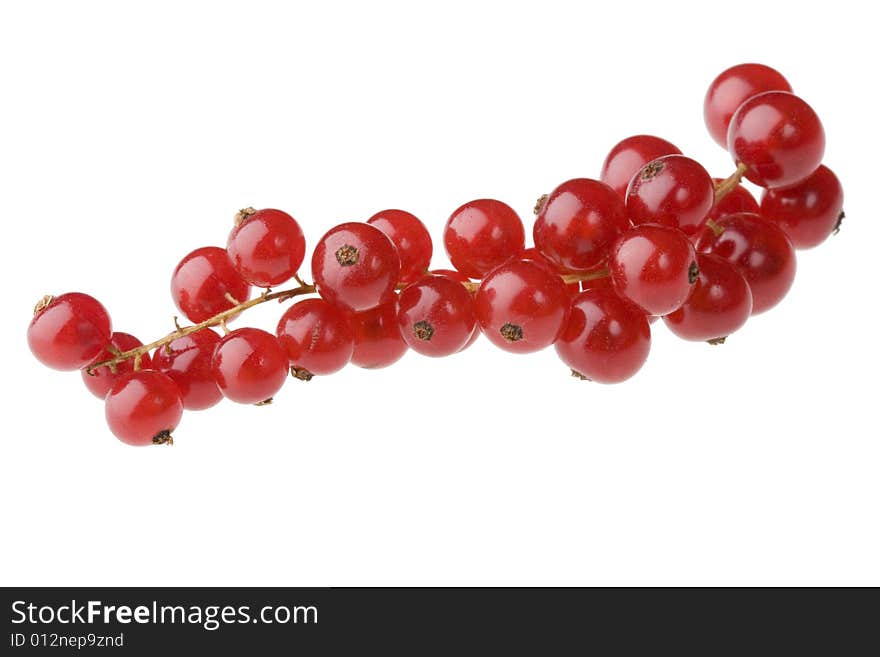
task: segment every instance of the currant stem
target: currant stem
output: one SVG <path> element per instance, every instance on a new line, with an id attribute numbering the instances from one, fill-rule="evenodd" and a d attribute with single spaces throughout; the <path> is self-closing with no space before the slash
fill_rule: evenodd
<path id="1" fill-rule="evenodd" d="M 738 163 L 736 171 L 728 177 L 716 185 L 715 198 L 715 204 L 717 205 L 723 198 L 737 187 L 741 181 L 748 168 L 744 163 Z"/>
<path id="2" fill-rule="evenodd" d="M 117 364 L 133 358 L 138 358 L 155 349 L 169 344 L 175 340 L 197 332 L 206 328 L 223 325 L 227 320 L 252 307 L 274 300 L 284 301 L 291 298 L 316 292 L 316 287 L 312 285 L 302 285 L 296 288 L 270 293 L 265 293 L 253 299 L 238 304 L 200 323 L 178 329 L 162 338 L 142 346 L 115 354 L 113 358 L 94 364 L 87 369 L 88 372 L 93 372 L 101 367 L 107 366 L 113 368 Z"/>
<path id="3" fill-rule="evenodd" d="M 249 308 L 274 300 L 281 302 L 299 296 L 315 293 L 317 289 L 315 285 L 303 283 L 297 287 L 275 292 L 266 291 L 256 298 L 240 303 L 206 320 L 195 325 L 180 327 L 175 318 L 176 330 L 161 338 L 145 345 L 125 351 L 115 351 L 112 358 L 91 365 L 86 371 L 91 374 L 101 367 L 108 367 L 113 371 L 117 364 L 131 359 L 135 360 L 135 369 L 139 368 L 142 356 L 155 349 L 168 345 L 175 340 L 190 335 L 206 328 L 220 326 L 227 333 L 226 322 Z M 561 277 L 567 283 L 593 280 L 609 276 L 610 272 L 606 267 L 586 274 L 566 274 Z M 463 284 L 469 291 L 474 292 L 479 288 L 480 282 L 471 281 Z"/>

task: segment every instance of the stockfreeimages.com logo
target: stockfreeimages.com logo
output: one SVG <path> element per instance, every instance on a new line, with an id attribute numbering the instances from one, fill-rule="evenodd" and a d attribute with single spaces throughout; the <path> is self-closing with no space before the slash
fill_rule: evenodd
<path id="1" fill-rule="evenodd" d="M 72 599 L 69 604 L 54 605 L 38 605 L 25 601 L 15 601 L 12 605 L 12 624 L 98 624 L 187 624 L 198 625 L 209 631 L 217 630 L 223 625 L 252 623 L 275 624 L 318 624 L 318 608 L 312 605 L 264 606 L 255 611 L 249 605 L 237 606 L 225 605 L 166 605 L 153 601 L 148 605 L 113 605 L 94 600 L 80 603 Z"/>

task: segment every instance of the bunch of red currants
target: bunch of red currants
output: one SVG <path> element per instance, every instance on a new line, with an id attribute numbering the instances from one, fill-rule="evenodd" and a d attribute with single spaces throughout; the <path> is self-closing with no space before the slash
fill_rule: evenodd
<path id="1" fill-rule="evenodd" d="M 97 300 L 80 292 L 41 299 L 28 330 L 29 347 L 41 362 L 59 370 L 80 370 L 87 389 L 105 401 L 107 423 L 120 440 L 131 445 L 168 444 L 184 410 L 207 409 L 225 397 L 241 404 L 267 404 L 290 375 L 301 380 L 336 372 L 349 363 L 375 369 L 395 363 L 409 349 L 436 358 L 465 350 L 482 334 L 501 349 L 517 353 L 535 352 L 551 345 L 576 377 L 604 383 L 622 382 L 636 373 L 649 355 L 652 322 L 661 317 L 672 332 L 687 340 L 721 342 L 754 315 L 777 305 L 792 285 L 796 268 L 795 248 L 815 247 L 841 226 L 843 193 L 836 175 L 822 164 L 825 131 L 813 109 L 796 95 L 780 73 L 761 64 L 743 64 L 724 71 L 711 84 L 704 102 L 704 118 L 713 139 L 730 151 L 738 169 L 721 181 L 669 142 L 646 134 L 623 139 L 606 157 L 599 180 L 576 177 L 537 200 L 533 247 L 526 249 L 524 223 L 514 209 L 499 200 L 482 199 L 463 204 L 448 218 L 442 240 L 454 269 L 430 269 L 433 242 L 422 221 L 403 210 L 383 210 L 366 221 L 338 224 L 319 240 L 311 256 L 312 285 L 297 275 L 306 253 L 305 237 L 296 219 L 278 209 L 240 210 L 225 247 L 202 247 L 185 256 L 172 275 L 171 292 L 179 311 L 193 322 L 146 346 L 130 334 L 112 331 L 109 314 Z M 226 324 L 248 308 L 272 300 L 284 301 L 315 292 L 318 296 L 293 303 L 280 318 L 274 334 L 255 328 L 228 329 Z M 743 177 L 764 189 L 759 203 L 740 182 Z M 292 278 L 299 286 L 279 292 L 270 290 Z M 252 299 L 253 286 L 264 290 Z"/>

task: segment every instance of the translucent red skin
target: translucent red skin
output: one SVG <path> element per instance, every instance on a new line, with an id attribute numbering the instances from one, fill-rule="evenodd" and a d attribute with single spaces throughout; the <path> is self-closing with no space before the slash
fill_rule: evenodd
<path id="1" fill-rule="evenodd" d="M 476 315 L 482 331 L 496 346 L 513 353 L 529 353 L 543 349 L 555 342 L 564 326 L 571 298 L 561 277 L 551 272 L 546 266 L 527 260 L 516 260 L 504 264 L 489 273 L 482 281 L 476 295 Z M 522 328 L 522 338 L 515 341 L 507 340 L 500 331 L 507 323 Z"/>
<path id="2" fill-rule="evenodd" d="M 354 335 L 346 315 L 343 311 L 321 299 L 312 298 L 298 302 L 287 309 L 277 324 L 276 335 L 280 343 L 287 353 L 290 363 L 315 375 L 328 375 L 340 370 L 350 362 L 354 347 Z"/>
<path id="3" fill-rule="evenodd" d="M 406 284 L 416 281 L 427 272 L 433 253 L 433 247 L 430 235 L 424 224 L 414 215 L 405 211 L 393 209 L 382 211 L 372 216 L 367 222 L 379 229 L 388 236 L 396 247 L 400 260 L 399 284 Z"/>
<path id="4" fill-rule="evenodd" d="M 297 221 L 287 213 L 274 209 L 261 209 L 246 217 L 230 233 L 227 244 L 227 252 L 233 265 L 242 277 L 251 284 L 260 287 L 269 287 L 281 284 L 292 278 L 300 268 L 305 255 L 305 240 L 303 232 Z"/>
<path id="5" fill-rule="evenodd" d="M 323 236 L 316 246 L 312 259 L 312 274 L 319 293 L 325 300 L 350 312 L 360 312 L 393 301 L 395 288 L 400 274 L 400 259 L 393 243 L 380 229 L 365 223 L 348 222 L 334 227 Z M 357 262 L 349 265 L 342 265 L 336 255 L 341 247 L 354 247 L 357 251 Z"/>
<path id="6" fill-rule="evenodd" d="M 682 153 L 676 146 L 661 138 L 649 135 L 636 135 L 623 140 L 613 147 L 603 163 L 600 180 L 610 186 L 621 198 L 625 197 L 627 188 L 633 176 L 647 163 L 662 156 Z"/>
<path id="7" fill-rule="evenodd" d="M 414 351 L 430 357 L 444 357 L 458 352 L 466 347 L 473 335 L 476 324 L 474 297 L 461 283 L 443 275 L 429 275 L 406 287 L 398 296 L 397 317 L 401 336 Z M 420 338 L 419 324 L 425 322 L 434 331 L 425 339 Z"/>
<path id="8" fill-rule="evenodd" d="M 463 284 L 473 282 L 466 276 L 457 270 L 438 269 L 429 271 L 430 274 L 445 276 L 453 280 Z M 459 351 L 464 351 L 478 340 L 482 332 L 478 323 L 476 322 L 471 336 L 468 341 Z M 475 291 L 471 293 L 473 297 Z M 529 251 L 528 248 L 524 254 Z"/>
<path id="9" fill-rule="evenodd" d="M 694 246 L 684 233 L 676 229 L 658 225 L 646 224 L 634 228 L 620 237 L 615 245 L 609 267 L 614 288 L 618 294 L 632 302 L 649 315 L 664 315 L 677 309 L 685 302 L 693 287 L 691 280 L 691 268 L 697 259 Z"/>
<path id="10" fill-rule="evenodd" d="M 536 249 L 557 268 L 566 272 L 585 272 L 601 265 L 615 239 L 630 226 L 625 207 L 619 195 L 607 185 L 599 181 L 581 178 L 564 182 L 551 192 L 538 213 L 533 230 L 533 235 Z"/>
<path id="11" fill-rule="evenodd" d="M 825 141 L 824 130 L 818 117 L 812 108 L 800 98 L 789 93 L 771 91 L 750 98 L 738 109 L 731 120 L 728 135 L 728 149 L 736 162 L 745 164 L 748 168 L 744 176 L 759 186 L 770 188 L 794 185 L 805 179 L 818 168 L 824 155 Z"/>
<path id="12" fill-rule="evenodd" d="M 92 363 L 111 340 L 111 320 L 104 306 L 90 295 L 74 292 L 56 296 L 49 305 L 41 310 L 32 318 L 27 331 L 28 344 L 35 357 L 43 364 L 56 370 L 69 371 L 80 369 Z"/>
<path id="13" fill-rule="evenodd" d="M 686 340 L 697 341 L 707 341 L 726 337 L 738 330 L 747 322 L 752 310 L 752 295 L 747 282 L 734 265 L 719 256 L 708 254 L 697 254 L 697 261 L 700 271 L 699 278 L 690 297 L 679 309 L 663 317 L 668 328 L 676 335 Z"/>
<path id="14" fill-rule="evenodd" d="M 492 199 L 478 199 L 465 204 L 452 213 L 444 229 L 444 245 L 451 262 L 456 269 L 470 278 L 481 278 L 490 271 L 504 262 L 520 256 L 525 247 L 525 232 L 522 220 L 512 208 L 503 202 Z"/>
<path id="15" fill-rule="evenodd" d="M 283 386 L 289 371 L 289 361 L 287 353 L 274 335 L 260 329 L 247 327 L 235 330 L 222 338 L 215 349 L 212 362 L 213 375 L 224 397 L 238 403 L 255 404 L 272 398 Z"/>
<path id="16" fill-rule="evenodd" d="M 396 311 L 396 301 L 367 311 L 349 315 L 349 321 L 354 334 L 354 348 L 351 362 L 356 366 L 369 369 L 378 369 L 386 367 L 398 361 L 408 351 L 408 345 L 401 336 Z"/>
<path id="17" fill-rule="evenodd" d="M 828 167 L 822 165 L 805 180 L 793 187 L 766 190 L 762 197 L 760 211 L 761 215 L 780 226 L 798 250 L 815 247 L 825 241 L 837 227 L 843 211 L 844 194 L 839 179 Z"/>
<path id="18" fill-rule="evenodd" d="M 115 436 L 124 443 L 135 446 L 152 445 L 155 438 L 164 432 L 172 432 L 180 422 L 183 412 L 183 404 L 180 393 L 174 381 L 164 374 L 153 370 L 139 370 L 120 377 L 113 385 L 107 395 L 105 402 L 105 416 L 109 427 Z"/>
<path id="19" fill-rule="evenodd" d="M 86 388 L 99 399 L 105 399 L 107 394 L 116 380 L 125 374 L 134 371 L 134 359 L 129 359 L 116 364 L 115 373 L 106 366 L 96 369 L 90 375 L 85 368 L 80 372 Z M 114 332 L 111 337 L 110 343 L 119 353 L 142 346 L 142 342 L 130 334 L 119 332 Z M 114 354 L 105 348 L 90 364 L 92 364 L 113 358 Z M 149 354 L 143 354 L 140 361 L 140 369 L 150 369 L 152 363 Z"/>
<path id="20" fill-rule="evenodd" d="M 213 368 L 213 354 L 221 339 L 217 333 L 210 329 L 204 329 L 187 336 L 176 339 L 166 346 L 158 348 L 153 354 L 153 368 L 166 374 L 176 383 L 181 394 L 184 408 L 188 410 L 203 410 L 214 406 L 222 400 L 223 395 L 214 377 Z"/>
<path id="21" fill-rule="evenodd" d="M 768 91 L 792 91 L 790 84 L 779 72 L 767 66 L 759 64 L 740 64 L 723 71 L 710 85 L 704 100 L 704 119 L 710 135 L 723 148 L 727 148 L 728 127 L 733 115 L 743 102 L 756 95 Z"/>
<path id="22" fill-rule="evenodd" d="M 196 324 L 237 305 L 226 298 L 227 294 L 240 303 L 246 301 L 250 294 L 250 287 L 233 266 L 225 249 L 218 247 L 203 247 L 193 251 L 183 258 L 174 271 L 171 282 L 171 293 L 177 308 L 190 320 Z"/>
<path id="23" fill-rule="evenodd" d="M 695 234 L 705 221 L 714 203 L 715 187 L 711 177 L 699 162 L 681 155 L 670 155 L 656 159 L 641 169 L 631 181 L 626 193 L 626 212 L 634 225 L 654 223 L 677 228 L 687 235 Z"/>
<path id="24" fill-rule="evenodd" d="M 607 384 L 621 382 L 633 376 L 642 366 L 647 359 L 650 350 L 651 334 L 647 318 L 640 309 L 619 297 L 609 288 L 595 287 L 584 291 L 575 298 L 563 331 L 555 345 L 556 352 L 565 364 L 577 373 L 593 381 Z"/>
<path id="25" fill-rule="evenodd" d="M 755 213 L 759 213 L 760 209 L 757 201 L 748 190 L 743 185 L 738 184 L 717 203 L 712 208 L 707 217 L 709 219 L 716 221 L 721 217 L 730 214 L 734 214 L 742 212 Z M 717 183 L 722 182 L 722 179 L 716 178 L 712 182 Z"/>
<path id="26" fill-rule="evenodd" d="M 739 213 L 721 218 L 716 224 L 723 231 L 719 236 L 708 227 L 703 230 L 697 241 L 696 247 L 698 252 L 718 255 L 733 264 L 748 282 L 753 298 L 752 315 L 758 314 L 771 308 L 781 301 L 792 285 L 796 271 L 796 257 L 794 248 L 784 231 L 775 224 L 758 215 Z"/>

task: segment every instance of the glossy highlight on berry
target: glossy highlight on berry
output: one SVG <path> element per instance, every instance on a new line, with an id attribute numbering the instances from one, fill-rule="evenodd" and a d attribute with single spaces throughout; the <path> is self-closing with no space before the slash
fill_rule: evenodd
<path id="1" fill-rule="evenodd" d="M 537 215 L 533 232 L 535 247 L 542 256 L 564 272 L 586 272 L 602 264 L 609 254 L 611 246 L 617 237 L 630 227 L 625 207 L 620 197 L 605 183 L 588 179 L 573 179 L 562 184 L 549 195 Z"/>
<path id="2" fill-rule="evenodd" d="M 56 297 L 46 296 L 37 304 L 27 332 L 28 344 L 35 357 L 46 366 L 59 370 L 78 370 L 92 363 L 111 340 L 111 321 L 106 309 L 94 297 L 73 291 Z"/>
<path id="3" fill-rule="evenodd" d="M 480 278 L 496 267 L 511 259 L 519 257 L 525 248 L 525 233 L 522 221 L 515 211 L 505 203 L 492 199 L 478 199 L 462 205 L 449 217 L 444 232 L 444 244 L 451 262 L 456 269 L 471 278 Z"/>
<path id="4" fill-rule="evenodd" d="M 377 307 L 393 300 L 395 287 L 399 279 L 400 261 L 397 251 L 390 239 L 380 230 L 371 224 L 350 222 L 335 227 L 323 236 L 316 246 L 312 259 L 312 272 L 319 294 L 327 301 L 349 312 L 358 312 Z"/>
<path id="5" fill-rule="evenodd" d="M 250 297 L 250 286 L 241 276 L 232 264 L 225 249 L 217 247 L 202 247 L 191 252 L 183 258 L 174 271 L 171 282 L 172 298 L 179 309 L 191 322 L 202 322 L 223 311 L 229 310 Z"/>
<path id="6" fill-rule="evenodd" d="M 538 263 L 524 260 L 515 260 L 500 266 L 483 279 L 476 296 L 476 315 L 483 332 L 496 346 L 514 353 L 529 353 L 543 349 L 554 343 L 563 327 L 571 300 L 562 278 Z"/>
<path id="7" fill-rule="evenodd" d="M 296 274 L 303 261 L 305 253 L 305 240 L 301 227 L 295 219 L 283 211 L 272 209 L 255 210 L 251 207 L 239 212 L 236 218 L 236 225 L 230 233 L 227 244 L 228 255 L 234 267 L 247 282 L 258 287 L 271 287 L 284 283 Z"/>

